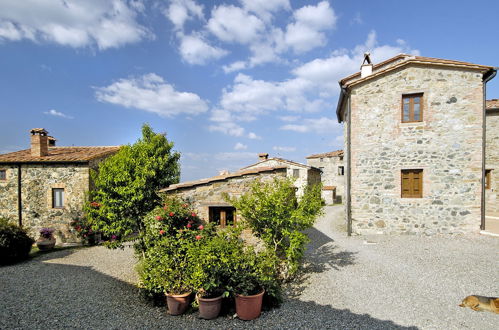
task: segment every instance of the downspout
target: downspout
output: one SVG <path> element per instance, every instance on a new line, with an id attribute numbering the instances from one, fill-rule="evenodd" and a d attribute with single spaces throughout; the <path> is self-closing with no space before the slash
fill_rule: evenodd
<path id="1" fill-rule="evenodd" d="M 22 171 L 21 170 L 21 164 L 18 164 L 18 176 L 17 174 L 18 182 L 18 219 L 19 227 L 22 227 L 22 189 L 21 184 L 22 180 L 21 175 Z"/>
<path id="2" fill-rule="evenodd" d="M 351 205 L 351 101 L 350 97 L 346 88 L 345 89 L 345 93 L 347 96 L 347 155 L 347 211 L 347 235 L 350 236 L 352 235 L 352 228 Z"/>
<path id="3" fill-rule="evenodd" d="M 486 84 L 496 76 L 497 72 L 497 68 L 493 68 L 483 75 L 483 109 L 482 132 L 482 168 L 481 191 L 481 222 L 480 229 L 485 231 L 485 211 L 486 213 L 485 188 L 486 152 Z"/>

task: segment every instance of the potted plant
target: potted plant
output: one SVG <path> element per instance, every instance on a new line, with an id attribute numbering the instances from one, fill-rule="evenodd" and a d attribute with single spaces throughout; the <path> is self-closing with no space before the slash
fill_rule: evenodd
<path id="1" fill-rule="evenodd" d="M 222 304 L 222 299 L 228 296 L 229 292 L 224 288 L 228 277 L 227 268 L 227 262 L 230 256 L 230 251 L 234 248 L 235 244 L 240 244 L 238 241 L 226 236 L 223 232 L 216 233 L 213 227 L 209 226 L 205 231 L 203 237 L 190 247 L 190 256 L 193 265 L 192 272 L 192 281 L 195 289 L 197 290 L 196 299 L 199 306 L 199 317 L 205 319 L 214 319 L 219 315 Z"/>
<path id="2" fill-rule="evenodd" d="M 53 237 L 54 229 L 52 228 L 42 228 L 39 230 L 40 236 L 36 242 L 36 244 L 40 251 L 45 251 L 52 250 L 56 244 L 56 240 L 54 236 Z"/>

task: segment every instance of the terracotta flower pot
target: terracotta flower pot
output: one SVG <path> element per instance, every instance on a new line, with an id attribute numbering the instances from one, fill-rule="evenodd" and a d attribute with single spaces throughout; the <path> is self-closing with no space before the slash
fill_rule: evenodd
<path id="1" fill-rule="evenodd" d="M 203 298 L 198 296 L 197 298 L 199 305 L 199 317 L 203 318 L 204 319 L 212 319 L 216 318 L 219 314 L 221 309 L 222 301 L 222 296 L 221 296 L 214 298 Z"/>
<path id="2" fill-rule="evenodd" d="M 263 291 L 255 295 L 246 296 L 242 295 L 236 295 L 235 299 L 236 305 L 236 312 L 239 319 L 246 320 L 252 320 L 258 318 L 260 315 L 262 306 L 263 296 L 266 291 L 262 290 Z"/>
<path id="3" fill-rule="evenodd" d="M 190 293 L 186 293 L 179 295 L 166 294 L 168 313 L 170 315 L 180 315 L 184 313 L 189 305 L 190 301 L 190 297 L 191 293 L 189 292 Z"/>
<path id="4" fill-rule="evenodd" d="M 36 242 L 36 244 L 37 246 L 40 251 L 48 251 L 53 249 L 56 243 L 56 239 L 54 237 L 46 238 L 42 236 L 41 237 L 40 236 Z"/>

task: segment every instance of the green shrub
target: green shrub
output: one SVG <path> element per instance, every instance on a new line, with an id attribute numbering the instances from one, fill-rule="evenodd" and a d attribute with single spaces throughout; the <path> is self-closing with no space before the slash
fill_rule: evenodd
<path id="1" fill-rule="evenodd" d="M 322 211 L 321 185 L 305 187 L 303 196 L 298 200 L 296 196 L 294 183 L 289 179 L 274 179 L 274 181 L 266 183 L 255 181 L 251 188 L 250 192 L 243 195 L 238 199 L 230 199 L 231 203 L 236 207 L 256 236 L 260 237 L 265 243 L 268 249 L 272 250 L 281 261 L 280 273 L 284 279 L 295 274 L 303 257 L 309 238 L 301 231 L 312 226 L 316 218 Z"/>
<path id="2" fill-rule="evenodd" d="M 27 258 L 34 240 L 28 236 L 25 230 L 18 226 L 10 223 L 4 218 L 0 218 L 0 264 L 8 264 L 23 260 Z"/>

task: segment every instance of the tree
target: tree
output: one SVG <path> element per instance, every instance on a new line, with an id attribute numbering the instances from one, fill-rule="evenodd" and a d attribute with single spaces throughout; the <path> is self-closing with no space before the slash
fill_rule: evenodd
<path id="1" fill-rule="evenodd" d="M 316 219 L 322 212 L 321 185 L 307 186 L 304 191 L 304 195 L 297 199 L 296 194 L 296 189 L 291 179 L 276 179 L 266 183 L 256 180 L 249 191 L 238 199 L 234 198 L 229 200 L 244 218 L 255 235 L 259 237 L 266 243 L 267 247 L 273 250 L 282 262 L 281 272 L 285 278 L 291 276 L 297 271 L 304 254 L 306 245 L 309 240 L 307 235 L 302 231 L 312 226 Z"/>
<path id="2" fill-rule="evenodd" d="M 149 125 L 144 124 L 142 128 L 142 136 L 135 144 L 122 146 L 118 152 L 101 163 L 97 171 L 92 171 L 91 176 L 93 187 L 89 194 L 89 201 L 85 207 L 87 219 L 93 230 L 99 232 L 112 239 L 108 246 L 112 248 L 122 247 L 124 242 L 134 240 L 134 234 L 143 230 L 143 219 L 145 215 L 159 205 L 162 199 L 157 195 L 157 190 L 179 182 L 180 172 L 179 162 L 180 154 L 172 150 L 174 143 L 168 141 L 165 134 L 159 134 L 154 132 Z M 138 248 L 142 249 L 140 243 Z"/>

